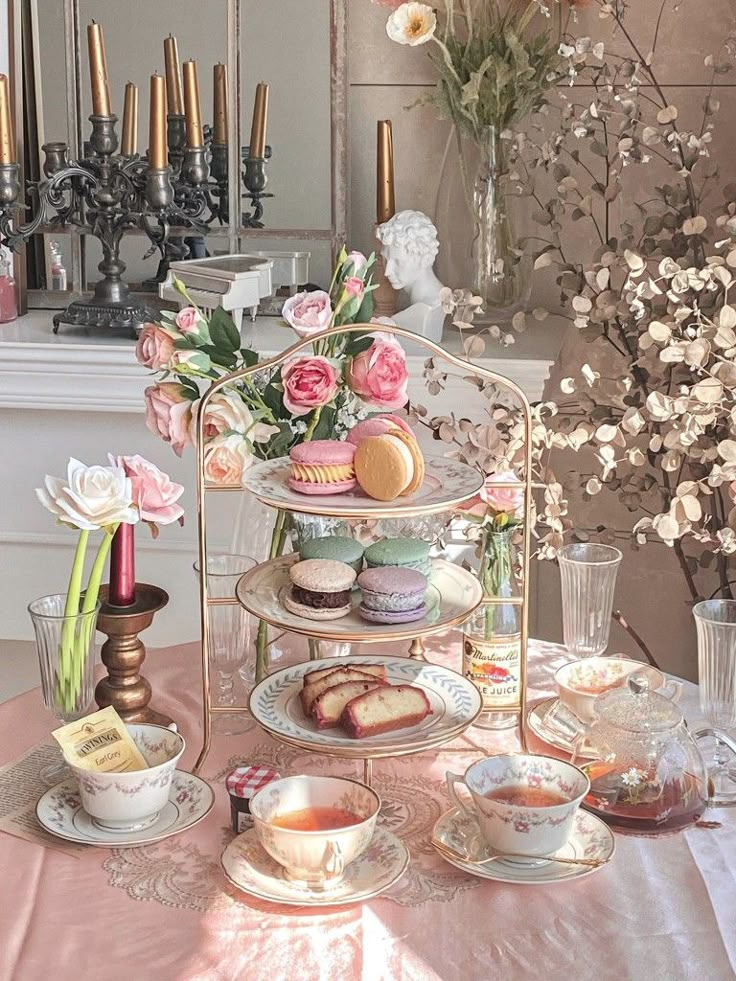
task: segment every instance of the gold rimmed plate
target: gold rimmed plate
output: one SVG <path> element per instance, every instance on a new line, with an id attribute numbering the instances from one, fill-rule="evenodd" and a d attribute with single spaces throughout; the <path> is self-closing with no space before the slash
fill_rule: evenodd
<path id="1" fill-rule="evenodd" d="M 254 463 L 244 474 L 244 487 L 265 504 L 285 511 L 343 518 L 389 517 L 414 516 L 452 510 L 478 494 L 483 484 L 483 476 L 475 469 L 458 461 L 439 457 L 425 459 L 426 473 L 422 485 L 414 494 L 389 502 L 379 501 L 369 497 L 359 488 L 346 493 L 323 495 L 300 494 L 289 487 L 290 462 L 288 456 Z"/>
<path id="2" fill-rule="evenodd" d="M 352 610 L 348 615 L 336 620 L 314 620 L 302 617 L 287 610 L 282 603 L 284 592 L 290 588 L 289 567 L 300 559 L 296 553 L 262 563 L 244 575 L 237 584 L 236 594 L 239 602 L 250 613 L 276 627 L 295 633 L 319 639 L 360 643 L 404 641 L 448 630 L 464 622 L 482 600 L 482 588 L 477 578 L 470 572 L 460 566 L 442 559 L 433 559 L 430 583 L 427 593 L 427 613 L 418 620 L 401 624 L 384 624 L 368 623 L 359 615 L 360 591 L 354 591 L 351 598 Z"/>

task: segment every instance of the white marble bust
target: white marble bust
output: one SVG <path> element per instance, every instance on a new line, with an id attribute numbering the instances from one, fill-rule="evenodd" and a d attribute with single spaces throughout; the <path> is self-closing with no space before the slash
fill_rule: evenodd
<path id="1" fill-rule="evenodd" d="M 412 210 L 403 210 L 377 228 L 377 235 L 382 247 L 381 252 L 384 262 L 386 277 L 395 290 L 404 290 L 408 296 L 409 305 L 394 315 L 393 319 L 396 324 L 436 342 L 441 341 L 445 317 L 439 297 L 442 286 L 433 269 L 439 246 L 436 228 L 428 216 L 421 212 Z"/>

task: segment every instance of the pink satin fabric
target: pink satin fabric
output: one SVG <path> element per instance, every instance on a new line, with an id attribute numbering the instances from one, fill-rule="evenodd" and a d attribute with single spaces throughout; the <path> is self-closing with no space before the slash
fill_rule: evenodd
<path id="1" fill-rule="evenodd" d="M 331 772 L 358 775 L 358 767 L 282 747 L 255 727 L 242 736 L 216 737 L 203 772 L 217 792 L 215 808 L 200 825 L 181 835 L 149 848 L 112 851 L 91 848 L 79 859 L 0 834 L 0 978 L 9 981 L 155 979 L 159 981 L 247 979 L 251 981 L 375 981 L 389 979 L 596 981 L 706 979 L 733 979 L 733 887 L 736 880 L 736 822 L 728 810 L 710 814 L 724 826 L 651 841 L 617 835 L 617 851 L 611 866 L 576 882 L 535 888 L 481 881 L 450 867 L 432 852 L 428 842 L 432 822 L 450 806 L 442 784 L 447 768 L 460 772 L 479 755 L 513 745 L 513 739 L 472 730 L 447 750 L 375 763 L 375 780 L 412 852 L 412 869 L 390 895 L 359 906 L 324 911 L 291 910 L 252 900 L 228 886 L 219 870 L 219 855 L 231 836 L 224 773 L 237 761 L 274 761 L 283 772 Z M 197 645 L 149 653 L 145 672 L 153 684 L 155 706 L 175 717 L 189 745 L 182 766 L 191 768 L 198 751 L 201 727 Z M 36 690 L 0 706 L 2 761 L 13 759 L 49 734 L 51 722 Z M 529 676 L 537 695 L 550 692 L 552 672 L 567 658 L 559 646 L 535 643 Z M 434 644 L 429 657 L 458 667 L 459 637 L 451 635 Z M 695 710 L 695 688 L 689 685 L 683 703 L 688 713 Z M 535 751 L 550 751 L 536 742 Z"/>

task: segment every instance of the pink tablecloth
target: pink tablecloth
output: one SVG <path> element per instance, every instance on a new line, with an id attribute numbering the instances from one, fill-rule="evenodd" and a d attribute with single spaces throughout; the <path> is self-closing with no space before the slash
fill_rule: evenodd
<path id="1" fill-rule="evenodd" d="M 487 750 L 504 745 L 504 739 L 474 730 L 447 749 L 375 765 L 375 784 L 385 801 L 384 820 L 407 842 L 413 859 L 407 875 L 389 894 L 364 905 L 307 914 L 254 901 L 228 887 L 219 870 L 219 855 L 231 836 L 223 774 L 240 760 L 274 762 L 282 772 L 356 773 L 356 767 L 276 744 L 254 725 L 244 736 L 218 737 L 202 773 L 216 789 L 216 807 L 200 825 L 181 835 L 149 847 L 110 851 L 91 849 L 78 859 L 0 833 L 0 978 L 4 981 L 173 979 L 273 981 L 413 979 L 535 981 L 726 979 L 735 977 L 731 961 L 736 951 L 733 910 L 736 876 L 736 820 L 727 810 L 713 813 L 723 826 L 652 841 L 618 836 L 614 863 L 593 876 L 566 884 L 526 887 L 479 881 L 436 858 L 428 843 L 432 824 L 450 806 L 442 783 L 446 768 L 460 770 Z M 176 719 L 189 744 L 183 765 L 192 766 L 200 734 L 197 647 L 189 646 L 150 654 L 146 669 L 160 706 Z M 47 735 L 51 725 L 37 691 L 0 706 L 2 758 L 13 759 Z M 549 691 L 551 674 L 564 658 L 559 647 L 535 644 L 531 680 L 538 694 Z M 455 664 L 460 650 L 455 636 L 429 657 Z M 695 710 L 691 685 L 686 708 Z"/>

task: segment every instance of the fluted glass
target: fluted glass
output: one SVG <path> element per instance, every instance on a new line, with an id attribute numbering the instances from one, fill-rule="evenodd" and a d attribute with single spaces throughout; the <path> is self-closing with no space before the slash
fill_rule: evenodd
<path id="1" fill-rule="evenodd" d="M 569 651 L 579 657 L 584 657 L 602 654 L 607 649 L 617 572 L 623 555 L 616 547 L 595 543 L 578 543 L 565 546 L 557 552 L 561 578 L 563 629 L 564 642 Z"/>
<path id="2" fill-rule="evenodd" d="M 700 707 L 704 716 L 714 727 L 726 730 L 736 727 L 736 600 L 715 599 L 697 603 L 693 609 L 697 633 Z"/>

